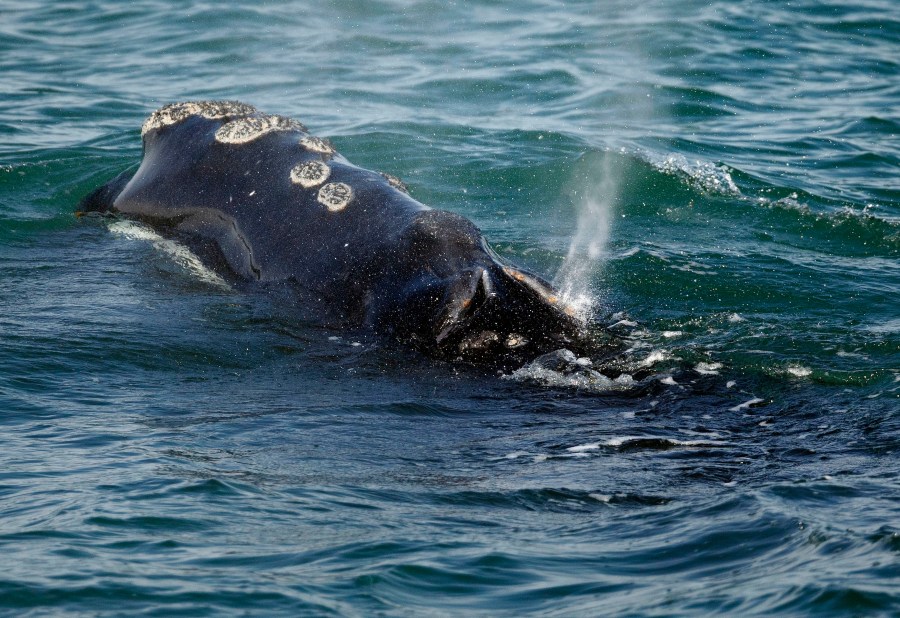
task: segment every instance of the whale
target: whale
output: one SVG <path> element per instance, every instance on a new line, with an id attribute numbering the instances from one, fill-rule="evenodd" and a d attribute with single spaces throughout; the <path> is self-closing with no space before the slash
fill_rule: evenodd
<path id="1" fill-rule="evenodd" d="M 428 207 L 413 198 L 405 184 L 394 176 L 357 167 L 337 152 L 331 141 L 312 134 L 302 123 L 287 117 L 265 113 L 248 104 L 235 101 L 186 101 L 166 105 L 150 114 L 141 127 L 143 154 L 136 172 L 133 167 L 87 194 L 77 206 L 77 215 L 94 213 L 137 220 L 194 251 L 204 264 L 241 290 L 273 293 L 289 299 L 305 317 L 331 328 L 363 330 L 416 349 L 429 356 L 454 361 L 508 365 L 522 363 L 553 350 L 574 347 L 585 340 L 585 322 L 546 279 L 499 258 L 476 225 L 461 215 Z"/>

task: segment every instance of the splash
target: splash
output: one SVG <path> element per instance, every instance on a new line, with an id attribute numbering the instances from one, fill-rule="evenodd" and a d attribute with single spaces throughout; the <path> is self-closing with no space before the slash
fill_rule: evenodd
<path id="1" fill-rule="evenodd" d="M 148 227 L 142 224 L 126 220 L 119 220 L 109 224 L 110 231 L 129 239 L 151 242 L 155 248 L 170 258 L 191 275 L 203 282 L 223 290 L 231 291 L 231 286 L 220 276 L 205 266 L 197 256 L 186 247 L 172 240 L 164 238 Z"/>
<path id="2" fill-rule="evenodd" d="M 561 349 L 543 355 L 526 365 L 509 374 L 502 375 L 502 379 L 534 383 L 550 387 L 563 388 L 574 388 L 599 393 L 606 393 L 620 391 L 627 391 L 635 386 L 636 382 L 630 374 L 622 374 L 615 378 L 610 378 L 595 369 L 593 361 L 586 357 L 578 357 L 569 349 Z"/>
<path id="3" fill-rule="evenodd" d="M 646 159 L 663 173 L 677 177 L 693 188 L 712 195 L 735 196 L 740 196 L 741 192 L 731 176 L 732 169 L 725 165 L 716 165 L 706 161 L 698 160 L 690 161 L 682 154 L 671 154 L 662 158 L 649 152 Z"/>
<path id="4" fill-rule="evenodd" d="M 583 171 L 582 181 L 575 191 L 577 198 L 578 219 L 575 233 L 570 243 L 567 255 L 555 278 L 555 282 L 565 302 L 572 306 L 578 314 L 583 315 L 590 311 L 597 300 L 591 286 L 591 279 L 606 252 L 614 209 L 618 200 L 623 176 L 618 157 L 612 152 L 606 151 L 598 158 L 592 158 L 589 167 Z"/>

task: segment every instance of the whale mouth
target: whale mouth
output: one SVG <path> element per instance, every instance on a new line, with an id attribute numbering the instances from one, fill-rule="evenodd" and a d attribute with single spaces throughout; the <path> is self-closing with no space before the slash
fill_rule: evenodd
<path id="1" fill-rule="evenodd" d="M 525 358 L 575 344 L 584 338 L 584 325 L 560 298 L 558 293 L 549 285 L 534 275 L 499 263 L 467 270 L 449 282 L 435 322 L 433 341 L 439 356 L 463 360 L 479 361 L 488 359 Z"/>

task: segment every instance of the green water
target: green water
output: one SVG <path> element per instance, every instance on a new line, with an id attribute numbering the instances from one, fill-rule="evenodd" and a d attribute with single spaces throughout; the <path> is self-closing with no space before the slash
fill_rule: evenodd
<path id="1" fill-rule="evenodd" d="M 0 8 L 0 544 L 0 612 L 12 615 L 897 615 L 900 611 L 900 310 L 900 140 L 900 25 L 893 2 L 761 2 L 397 2 L 328 3 L 1 3 Z M 160 104 L 195 98 L 235 98 L 301 120 L 356 164 L 398 175 L 422 203 L 464 214 L 478 224 L 499 254 L 592 298 L 597 321 L 625 339 L 619 369 L 643 379 L 612 385 L 533 364 L 505 377 L 434 361 L 343 332 L 305 325 L 268 300 L 222 288 L 139 227 L 72 216 L 81 196 L 141 159 L 140 124 Z"/>

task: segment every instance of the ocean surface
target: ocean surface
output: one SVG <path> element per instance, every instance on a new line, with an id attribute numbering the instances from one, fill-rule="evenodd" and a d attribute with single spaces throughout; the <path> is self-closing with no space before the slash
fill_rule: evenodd
<path id="1" fill-rule="evenodd" d="M 900 616 L 900 15 L 895 0 L 625 2 L 374 0 L 290 2 L 21 2 L 0 3 L 0 614 L 14 616 L 466 616 L 733 615 Z M 591 313 L 596 335 L 610 338 L 610 357 L 535 362 L 504 374 L 438 361 L 354 334 L 300 322 L 268 299 L 232 290 L 182 248 L 131 222 L 73 216 L 82 195 L 141 160 L 140 125 L 165 102 L 233 98 L 301 120 L 356 164 L 400 176 L 420 202 L 470 217 L 504 258 L 550 278 Z"/>

